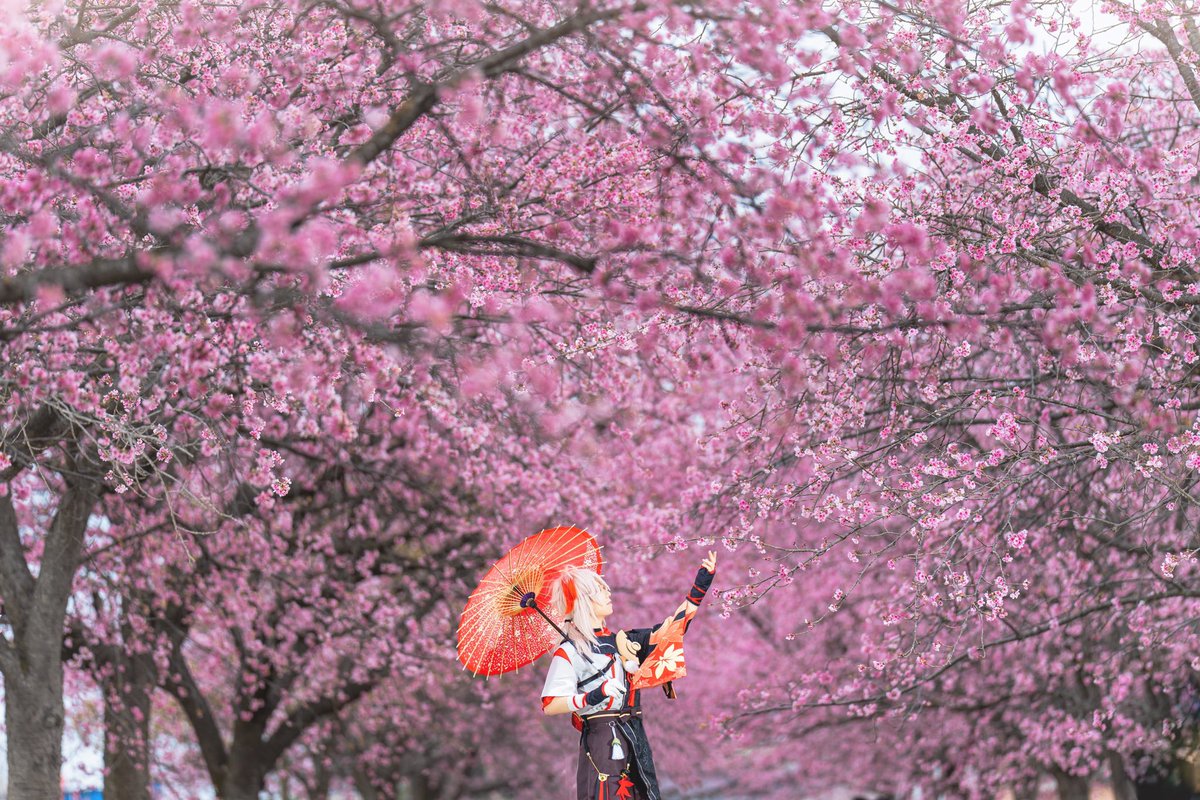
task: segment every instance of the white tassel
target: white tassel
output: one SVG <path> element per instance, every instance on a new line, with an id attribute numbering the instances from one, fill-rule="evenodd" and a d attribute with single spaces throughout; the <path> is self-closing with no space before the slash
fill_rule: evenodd
<path id="1" fill-rule="evenodd" d="M 629 674 L 636 673 L 639 668 L 638 660 L 634 659 L 630 659 L 623 662 L 625 670 Z"/>
<path id="2" fill-rule="evenodd" d="M 623 749 L 619 740 L 614 739 L 612 753 L 612 760 L 617 761 L 623 761 L 625 758 L 625 754 Z"/>
<path id="3" fill-rule="evenodd" d="M 609 724 L 613 731 L 612 752 L 611 757 L 613 761 L 623 761 L 626 756 L 615 728 L 615 724 L 611 723 Z"/>

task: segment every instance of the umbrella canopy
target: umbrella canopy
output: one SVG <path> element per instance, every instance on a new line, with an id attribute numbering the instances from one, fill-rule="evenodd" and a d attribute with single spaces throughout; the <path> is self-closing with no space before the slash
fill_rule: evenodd
<path id="1" fill-rule="evenodd" d="M 585 530 L 575 526 L 561 526 L 540 531 L 526 538 L 492 566 L 472 593 L 461 616 L 458 631 L 458 655 L 465 668 L 477 675 L 498 675 L 530 664 L 552 649 L 561 640 L 561 633 L 544 615 L 550 604 L 550 587 L 565 567 L 572 566 L 602 572 L 603 561 L 597 541 Z"/>

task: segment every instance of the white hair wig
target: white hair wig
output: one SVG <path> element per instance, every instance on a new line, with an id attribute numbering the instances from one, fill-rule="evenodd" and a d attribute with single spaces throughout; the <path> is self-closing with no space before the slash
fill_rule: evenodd
<path id="1" fill-rule="evenodd" d="M 551 600 L 554 617 L 564 620 L 568 636 L 584 653 L 600 646 L 593 629 L 600 626 L 600 620 L 595 613 L 595 602 L 608 585 L 600 575 L 590 569 L 568 566 L 554 582 L 551 588 Z M 568 582 L 573 582 L 576 596 L 571 614 L 567 613 L 566 592 L 563 585 Z"/>

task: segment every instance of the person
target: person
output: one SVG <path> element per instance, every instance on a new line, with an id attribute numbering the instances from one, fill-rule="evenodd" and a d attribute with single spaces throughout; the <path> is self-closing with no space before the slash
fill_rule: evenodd
<path id="1" fill-rule="evenodd" d="M 567 567 L 550 588 L 553 613 L 564 622 L 566 637 L 554 652 L 541 695 L 545 715 L 572 714 L 576 728 L 581 732 L 576 784 L 578 800 L 661 800 L 651 751 L 642 723 L 640 689 L 630 687 L 630 677 L 650 661 L 648 670 L 659 677 L 683 674 L 681 640 L 712 582 L 716 568 L 716 552 L 708 552 L 685 599 L 673 615 L 652 627 L 613 633 L 605 622 L 613 612 L 611 590 L 602 577 L 592 570 Z M 662 684 L 668 698 L 675 698 L 670 682 Z"/>

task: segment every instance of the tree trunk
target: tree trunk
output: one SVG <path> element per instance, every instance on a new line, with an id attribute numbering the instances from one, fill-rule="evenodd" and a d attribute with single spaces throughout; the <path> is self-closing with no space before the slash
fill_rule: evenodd
<path id="1" fill-rule="evenodd" d="M 433 800 L 435 793 L 428 776 L 421 772 L 411 774 L 409 784 L 412 800 Z"/>
<path id="2" fill-rule="evenodd" d="M 264 787 L 266 774 L 268 768 L 257 755 L 248 748 L 237 750 L 231 747 L 231 758 L 223 780 L 218 788 L 218 795 L 221 800 L 257 800 Z"/>
<path id="3" fill-rule="evenodd" d="M 104 796 L 126 800 L 150 800 L 150 778 L 149 773 L 151 694 L 153 687 L 153 674 L 144 656 L 135 653 L 130 658 L 119 652 L 110 672 L 106 669 L 103 687 L 105 702 L 105 767 Z"/>
<path id="4" fill-rule="evenodd" d="M 1017 782 L 1012 785 L 1011 790 L 1013 794 L 1014 800 L 1037 800 L 1039 795 L 1039 785 L 1042 778 L 1042 773 L 1034 773 L 1034 775 L 1023 780 Z"/>
<path id="5" fill-rule="evenodd" d="M 1058 789 L 1059 800 L 1088 800 L 1090 787 L 1088 778 L 1069 774 L 1055 768 L 1054 776 Z"/>
<path id="6" fill-rule="evenodd" d="M 15 510 L 8 494 L 0 498 L 0 590 L 12 627 L 12 639 L 0 635 L 0 670 L 4 675 L 6 728 L 8 736 L 8 800 L 58 800 L 61 796 L 62 738 L 64 730 L 63 670 L 63 635 L 67 606 L 89 516 L 97 501 L 93 486 L 86 483 L 69 486 L 62 496 L 45 537 L 45 544 L 36 579 L 25 560 Z"/>
<path id="7" fill-rule="evenodd" d="M 1126 772 L 1124 762 L 1120 755 L 1116 753 L 1109 753 L 1108 758 L 1114 800 L 1137 800 L 1136 788 Z"/>
<path id="8" fill-rule="evenodd" d="M 312 786 L 308 790 L 308 800 L 328 800 L 330 790 L 332 782 L 332 772 L 320 764 L 320 754 L 314 756 L 314 759 L 317 763 L 316 772 Z"/>
<path id="9" fill-rule="evenodd" d="M 8 800 L 58 800 L 62 795 L 61 787 L 62 741 L 64 726 L 63 673 L 60 659 L 52 659 L 58 663 L 48 673 L 39 671 L 16 680 L 12 674 L 5 675 L 5 718 L 8 735 Z"/>
<path id="10" fill-rule="evenodd" d="M 380 800 L 380 793 L 372 782 L 370 777 L 365 771 L 357 767 L 354 771 L 354 782 L 355 788 L 359 795 L 365 800 Z"/>

